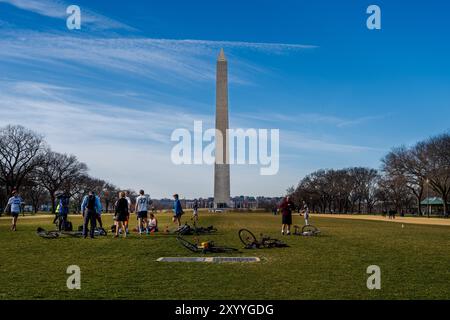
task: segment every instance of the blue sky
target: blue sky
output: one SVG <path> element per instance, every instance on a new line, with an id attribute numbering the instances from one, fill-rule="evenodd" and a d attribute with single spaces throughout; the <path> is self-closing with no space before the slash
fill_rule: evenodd
<path id="1" fill-rule="evenodd" d="M 259 176 L 259 167 L 237 166 L 232 168 L 232 195 L 281 195 L 307 173 L 319 168 L 339 168 L 358 165 L 378 168 L 382 157 L 391 147 L 415 142 L 428 136 L 448 131 L 450 110 L 450 52 L 448 15 L 450 4 L 435 0 L 422 5 L 415 1 L 171 1 L 114 1 L 0 0 L 0 125 L 22 124 L 44 134 L 54 150 L 75 154 L 89 165 L 91 174 L 111 181 L 125 188 L 145 189 L 154 197 L 165 197 L 177 192 L 186 197 L 212 196 L 213 167 L 207 166 L 174 166 L 170 160 L 170 133 L 177 128 L 192 129 L 194 120 L 202 120 L 209 126 L 213 126 L 215 95 L 215 59 L 223 46 L 229 62 L 230 84 L 230 127 L 280 129 L 280 172 L 274 176 Z M 72 3 L 80 6 L 82 13 L 82 30 L 72 32 L 66 28 L 66 7 Z M 374 31 L 366 29 L 366 8 L 373 3 L 379 5 L 382 12 L 382 29 Z"/>

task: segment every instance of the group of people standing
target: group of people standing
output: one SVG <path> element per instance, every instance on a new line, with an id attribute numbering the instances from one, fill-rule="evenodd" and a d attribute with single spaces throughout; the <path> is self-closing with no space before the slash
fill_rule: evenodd
<path id="1" fill-rule="evenodd" d="M 137 231 L 140 234 L 146 233 L 147 234 L 158 231 L 158 223 L 155 216 L 152 212 L 149 219 L 148 210 L 151 203 L 149 196 L 145 195 L 144 190 L 140 190 L 139 195 L 136 199 L 134 210 L 133 211 L 131 199 L 125 192 L 119 192 L 119 200 L 115 204 L 115 214 L 114 218 L 115 224 L 115 237 L 118 237 L 121 232 L 125 238 L 129 232 L 128 227 L 130 214 L 132 211 L 136 212 L 138 223 Z"/>
<path id="2" fill-rule="evenodd" d="M 139 195 L 136 199 L 134 209 L 132 206 L 132 202 L 128 192 L 119 192 L 119 197 L 114 206 L 114 237 L 118 237 L 121 233 L 125 238 L 129 232 L 129 220 L 131 212 L 136 212 L 138 223 L 137 231 L 141 234 L 158 231 L 157 224 L 157 220 L 153 213 L 150 214 L 150 220 L 148 217 L 148 210 L 151 203 L 149 196 L 145 194 L 144 190 L 140 190 Z M 83 237 L 86 238 L 89 229 L 89 236 L 93 238 L 98 221 L 102 228 L 102 221 L 101 217 L 102 209 L 100 198 L 91 191 L 88 195 L 84 197 L 81 207 L 81 211 L 83 215 Z"/>
<path id="3" fill-rule="evenodd" d="M 136 199 L 135 204 L 133 208 L 130 196 L 124 192 L 119 192 L 119 198 L 115 204 L 114 224 L 115 228 L 114 237 L 118 238 L 121 233 L 125 238 L 129 232 L 128 228 L 130 215 L 133 211 L 136 212 L 138 222 L 137 231 L 140 235 L 144 233 L 148 234 L 158 231 L 158 221 L 153 213 L 148 214 L 149 207 L 151 204 L 151 200 L 149 196 L 145 194 L 144 190 L 140 190 L 139 195 Z M 89 236 L 93 239 L 97 221 L 101 224 L 101 213 L 102 211 L 100 198 L 91 191 L 83 200 L 81 208 L 84 217 L 83 226 L 83 236 L 87 238 L 87 230 L 90 230 Z M 181 216 L 184 214 L 178 194 L 174 194 L 173 221 L 181 228 Z M 194 215 L 198 216 L 198 211 L 194 208 Z M 90 223 L 90 229 L 87 228 Z"/>
<path id="4" fill-rule="evenodd" d="M 131 212 L 136 212 L 138 223 L 137 232 L 140 234 L 146 233 L 147 234 L 158 231 L 158 223 L 155 216 L 152 212 L 149 219 L 148 211 L 151 201 L 149 196 L 145 194 L 144 190 L 140 190 L 139 195 L 136 199 L 134 208 L 132 208 L 132 202 L 128 192 L 119 192 L 119 198 L 115 204 L 114 224 L 115 228 L 115 232 L 114 237 L 118 237 L 121 232 L 125 238 L 129 232 L 128 227 Z M 99 228 L 103 228 L 102 217 L 102 206 L 100 198 L 92 190 L 82 199 L 81 210 L 83 217 L 83 237 L 87 238 L 89 230 L 89 236 L 93 239 L 98 222 Z M 290 235 L 292 222 L 292 213 L 295 209 L 295 205 L 291 200 L 289 196 L 282 199 L 282 203 L 278 206 L 282 216 L 282 224 L 281 235 Z M 17 220 L 19 215 L 22 211 L 23 201 L 17 191 L 13 189 L 11 198 L 9 198 L 5 212 L 11 213 L 12 217 L 11 231 L 17 231 Z M 54 223 L 59 219 L 58 228 L 60 231 L 64 229 L 69 211 L 69 202 L 70 196 L 66 193 L 57 196 L 58 204 L 56 210 L 56 216 Z M 181 218 L 184 213 L 178 194 L 174 194 L 173 217 L 172 221 L 181 227 Z M 307 204 L 303 200 L 301 213 L 302 211 L 304 217 L 305 225 L 309 225 L 309 210 Z M 193 206 L 193 218 L 194 222 L 198 221 L 198 203 L 195 199 Z"/>
<path id="5" fill-rule="evenodd" d="M 145 195 L 144 190 L 140 190 L 139 196 L 136 199 L 134 211 L 132 207 L 132 202 L 128 192 L 119 192 L 119 199 L 115 204 L 114 225 L 116 226 L 115 237 L 119 236 L 119 232 L 123 233 L 125 237 L 129 232 L 128 227 L 129 217 L 131 212 L 136 212 L 138 223 L 138 231 L 141 235 L 144 232 L 148 233 L 158 231 L 157 220 L 152 212 L 149 220 L 148 215 L 148 210 L 151 203 L 149 196 Z M 102 214 L 103 209 L 100 198 L 94 191 L 90 191 L 83 199 L 81 205 L 81 210 L 83 217 L 83 221 L 82 234 L 85 239 L 89 235 L 93 239 L 97 225 L 103 229 Z M 69 204 L 70 200 L 70 195 L 66 193 L 56 195 L 56 201 L 55 218 L 52 222 L 57 225 L 59 231 L 66 230 L 66 226 L 68 221 L 67 217 L 70 210 Z M 12 215 L 12 219 L 11 230 L 16 232 L 18 216 L 23 212 L 23 201 L 18 192 L 13 189 L 12 195 L 8 200 L 7 205 L 4 212 Z M 177 211 L 177 217 L 180 218 L 182 212 L 181 205 L 178 200 Z M 182 219 L 178 219 L 179 225 Z"/>

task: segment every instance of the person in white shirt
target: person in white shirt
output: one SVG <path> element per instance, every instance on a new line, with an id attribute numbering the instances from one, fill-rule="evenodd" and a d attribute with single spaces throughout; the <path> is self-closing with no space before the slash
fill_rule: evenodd
<path id="1" fill-rule="evenodd" d="M 309 224 L 309 209 L 305 201 L 303 201 L 303 209 L 302 211 L 304 212 L 304 216 L 305 224 L 307 227 Z"/>
<path id="2" fill-rule="evenodd" d="M 17 190 L 13 190 L 12 192 L 12 196 L 8 201 L 7 206 L 5 210 L 5 213 L 10 212 L 13 218 L 12 219 L 11 231 L 17 231 L 16 228 L 18 217 L 19 215 L 22 211 L 22 207 L 23 201 L 22 199 L 16 191 Z"/>
<path id="3" fill-rule="evenodd" d="M 146 230 L 147 235 L 149 232 L 148 227 L 148 215 L 149 197 L 145 195 L 145 194 L 144 190 L 140 190 L 139 194 L 140 194 L 136 199 L 135 210 L 138 220 L 138 231 L 140 235 L 143 232 L 141 231 Z M 145 229 L 144 230 L 144 225 L 145 225 Z"/>
<path id="4" fill-rule="evenodd" d="M 150 217 L 148 225 L 148 231 L 151 232 L 157 232 L 158 230 L 158 223 L 157 219 L 153 213 L 150 213 Z"/>

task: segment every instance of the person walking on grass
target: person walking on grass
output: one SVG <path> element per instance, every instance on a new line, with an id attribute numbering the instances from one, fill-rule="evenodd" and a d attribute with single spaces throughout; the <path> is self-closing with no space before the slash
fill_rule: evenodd
<path id="1" fill-rule="evenodd" d="M 178 193 L 173 195 L 174 199 L 173 216 L 173 222 L 178 224 L 179 229 L 181 226 L 181 217 L 184 212 L 183 211 L 180 200 L 179 201 L 179 197 Z"/>
<path id="2" fill-rule="evenodd" d="M 82 233 L 84 238 L 87 238 L 88 225 L 90 224 L 89 234 L 90 238 L 94 239 L 96 224 L 98 216 L 102 209 L 99 197 L 97 197 L 93 191 L 90 191 L 88 195 L 84 197 L 82 203 L 81 207 L 81 211 L 83 215 L 83 231 Z"/>
<path id="3" fill-rule="evenodd" d="M 148 215 L 149 197 L 145 195 L 145 194 L 144 190 L 140 190 L 139 194 L 140 194 L 136 199 L 135 210 L 138 220 L 138 230 L 139 234 L 142 234 L 143 230 L 146 230 L 147 235 L 149 232 L 148 227 Z M 144 226 L 145 224 L 145 228 L 143 228 Z"/>
<path id="4" fill-rule="evenodd" d="M 275 205 L 272 209 L 272 211 L 273 215 L 277 215 L 278 213 L 278 207 Z"/>
<path id="5" fill-rule="evenodd" d="M 199 217 L 198 216 L 198 203 L 197 199 L 194 200 L 193 209 L 193 214 L 192 219 L 194 223 L 194 224 L 198 222 Z"/>
<path id="6" fill-rule="evenodd" d="M 123 236 L 125 239 L 127 235 L 125 222 L 128 220 L 129 216 L 129 203 L 127 200 L 124 192 L 120 192 L 119 195 L 119 199 L 116 203 L 115 208 L 115 216 L 116 226 L 115 233 L 114 237 L 117 238 L 119 235 L 119 231 L 121 228 Z"/>
<path id="7" fill-rule="evenodd" d="M 308 226 L 309 226 L 309 209 L 305 201 L 303 201 L 302 204 L 303 204 L 303 208 L 302 210 L 304 214 L 305 225 Z"/>
<path id="8" fill-rule="evenodd" d="M 294 207 L 294 205 L 290 199 L 288 195 L 287 197 L 283 198 L 283 199 L 280 205 L 280 209 L 282 216 L 282 227 L 281 234 L 284 235 L 286 231 L 286 235 L 290 235 L 290 230 L 292 223 L 292 210 Z"/>
<path id="9" fill-rule="evenodd" d="M 22 207 L 23 201 L 21 197 L 19 195 L 15 189 L 14 191 L 13 189 L 11 198 L 8 199 L 7 205 L 4 212 L 7 213 L 11 213 L 12 217 L 12 222 L 10 230 L 13 231 L 17 231 L 17 222 L 19 214 L 22 212 Z"/>

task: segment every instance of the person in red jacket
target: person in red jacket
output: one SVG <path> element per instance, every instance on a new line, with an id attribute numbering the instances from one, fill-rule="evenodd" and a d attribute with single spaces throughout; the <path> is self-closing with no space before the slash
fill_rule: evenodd
<path id="1" fill-rule="evenodd" d="M 283 236 L 284 235 L 286 229 L 286 234 L 290 236 L 290 230 L 292 223 L 292 211 L 294 207 L 294 205 L 288 196 L 282 200 L 282 201 L 279 207 L 281 212 L 282 218 L 282 228 L 281 232 Z"/>

